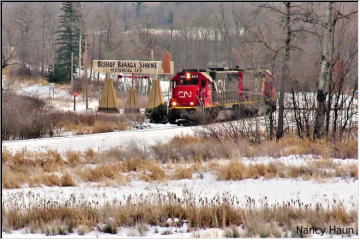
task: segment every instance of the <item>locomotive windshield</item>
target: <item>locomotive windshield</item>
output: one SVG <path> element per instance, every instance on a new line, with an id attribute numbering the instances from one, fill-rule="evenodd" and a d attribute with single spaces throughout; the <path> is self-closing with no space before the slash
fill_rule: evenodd
<path id="1" fill-rule="evenodd" d="M 181 83 L 179 84 L 184 85 L 198 85 L 198 79 L 188 79 L 190 80 L 185 79 L 181 79 Z"/>

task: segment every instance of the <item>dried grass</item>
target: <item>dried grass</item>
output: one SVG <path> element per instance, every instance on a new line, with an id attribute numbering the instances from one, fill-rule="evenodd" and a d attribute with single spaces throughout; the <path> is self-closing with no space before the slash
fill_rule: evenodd
<path id="1" fill-rule="evenodd" d="M 296 236 L 294 230 L 296 225 L 321 227 L 330 225 L 345 226 L 357 226 L 357 211 L 347 211 L 340 205 L 331 210 L 320 206 L 316 209 L 306 208 L 298 208 L 286 206 L 277 207 L 237 208 L 227 204 L 204 204 L 197 206 L 190 198 L 186 204 L 180 204 L 172 198 L 159 204 L 143 201 L 135 203 L 129 203 L 122 205 L 107 205 L 102 207 L 78 206 L 71 207 L 67 206 L 50 206 L 34 208 L 24 211 L 17 209 L 4 209 L 3 214 L 4 221 L 3 225 L 5 230 L 16 230 L 30 227 L 35 231 L 52 234 L 65 234 L 83 229 L 87 231 L 97 228 L 102 232 L 115 233 L 119 227 L 134 227 L 144 234 L 148 228 L 138 226 L 146 224 L 161 226 L 168 226 L 167 218 L 178 218 L 179 222 L 187 221 L 190 228 L 230 228 L 225 233 L 229 237 L 282 237 L 284 233 L 291 231 Z M 242 224 L 244 229 L 241 234 L 236 227 Z"/>
<path id="2" fill-rule="evenodd" d="M 67 160 L 71 167 L 74 167 L 80 164 L 80 153 L 75 151 L 70 151 L 66 152 L 66 154 Z"/>
<path id="3" fill-rule="evenodd" d="M 231 160 L 230 162 L 220 167 L 217 172 L 218 179 L 227 180 L 240 180 L 244 179 L 248 177 L 248 172 L 247 174 L 248 168 L 239 160 Z"/>
<path id="4" fill-rule="evenodd" d="M 142 168 L 144 170 L 142 174 L 141 179 L 145 181 L 162 181 L 166 180 L 166 175 L 164 171 L 156 162 L 150 162 L 148 163 L 143 165 Z"/>
<path id="5" fill-rule="evenodd" d="M 89 182 L 98 182 L 109 179 L 112 180 L 116 181 L 117 183 L 124 184 L 127 182 L 127 178 L 121 173 L 121 166 L 118 164 L 107 164 L 103 165 L 100 165 L 93 168 L 89 167 L 86 167 L 79 170 L 77 170 L 77 174 L 79 175 L 82 180 Z"/>
<path id="6" fill-rule="evenodd" d="M 163 181 L 169 179 L 191 179 L 194 172 L 201 171 L 208 171 L 215 172 L 218 178 L 224 180 L 241 180 L 245 178 L 257 178 L 261 177 L 270 178 L 278 177 L 285 178 L 292 178 L 315 179 L 321 182 L 323 178 L 334 177 L 358 178 L 358 168 L 356 164 L 341 164 L 337 163 L 330 158 L 315 158 L 304 165 L 300 166 L 292 165 L 287 165 L 277 162 L 244 165 L 240 160 L 232 160 L 224 164 L 216 161 L 210 161 L 203 165 L 201 161 L 189 159 L 186 163 L 172 163 L 171 161 L 166 164 L 161 165 L 152 158 L 147 150 L 134 145 L 129 149 L 123 150 L 118 148 L 107 151 L 103 153 L 97 153 L 90 149 L 87 150 L 83 153 L 72 151 L 66 152 L 65 161 L 58 152 L 50 150 L 43 152 L 32 153 L 26 150 L 19 151 L 14 154 L 4 150 L 3 167 L 3 188 L 18 188 L 25 184 L 32 186 L 48 185 L 51 186 L 71 186 L 76 185 L 73 176 L 78 180 L 96 182 L 103 182 L 109 185 L 114 183 L 125 184 L 128 180 L 122 173 L 136 172 L 136 174 L 129 174 L 146 181 Z M 193 142 L 195 138 L 187 138 L 186 140 L 178 139 L 173 141 Z M 165 172 L 172 168 L 175 171 L 170 173 L 168 177 Z M 191 167 L 184 165 L 189 161 L 193 163 Z M 89 164 L 96 164 L 94 168 L 87 166 Z M 66 180 L 58 179 L 64 175 Z"/>
<path id="7" fill-rule="evenodd" d="M 100 133 L 116 131 L 123 131 L 128 129 L 128 124 L 127 124 L 123 122 L 106 122 L 102 120 L 97 120 L 99 121 L 95 121 L 95 123 L 91 130 L 92 133 Z"/>
<path id="8" fill-rule="evenodd" d="M 173 179 L 179 180 L 182 179 L 191 179 L 193 174 L 195 170 L 193 167 L 185 168 L 181 167 L 177 167 L 179 168 L 176 168 L 174 174 L 170 177 Z"/>

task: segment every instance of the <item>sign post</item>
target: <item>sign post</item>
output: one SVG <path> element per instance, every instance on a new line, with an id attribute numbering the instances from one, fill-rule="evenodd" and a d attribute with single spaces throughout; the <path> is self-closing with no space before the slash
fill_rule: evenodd
<path id="1" fill-rule="evenodd" d="M 74 90 L 73 92 L 74 102 L 74 106 L 73 104 L 74 110 L 75 112 L 76 110 L 76 96 L 78 95 L 78 91 L 76 90 Z"/>
<path id="2" fill-rule="evenodd" d="M 49 86 L 49 92 L 50 98 L 51 96 L 54 100 L 55 85 L 55 83 L 50 83 Z"/>

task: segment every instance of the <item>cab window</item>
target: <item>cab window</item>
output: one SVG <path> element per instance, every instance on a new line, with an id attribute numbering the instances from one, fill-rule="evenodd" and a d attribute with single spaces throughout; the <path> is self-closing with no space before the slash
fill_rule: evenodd
<path id="1" fill-rule="evenodd" d="M 204 78 L 201 82 L 201 86 L 204 87 L 206 87 L 206 84 L 207 82 Z"/>
<path id="2" fill-rule="evenodd" d="M 185 79 L 181 79 L 181 85 L 198 85 L 198 79 L 193 79 L 187 80 Z"/>

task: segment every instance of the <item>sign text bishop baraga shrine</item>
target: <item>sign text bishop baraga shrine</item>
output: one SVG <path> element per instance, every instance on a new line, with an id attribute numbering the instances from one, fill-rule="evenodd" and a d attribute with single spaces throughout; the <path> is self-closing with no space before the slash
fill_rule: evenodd
<path id="1" fill-rule="evenodd" d="M 147 74 L 162 74 L 164 73 L 162 65 L 162 61 L 150 61 L 128 60 L 93 60 L 93 68 L 95 72 L 114 73 L 124 73 Z M 171 72 L 173 72 L 174 67 L 174 63 L 171 61 Z"/>

